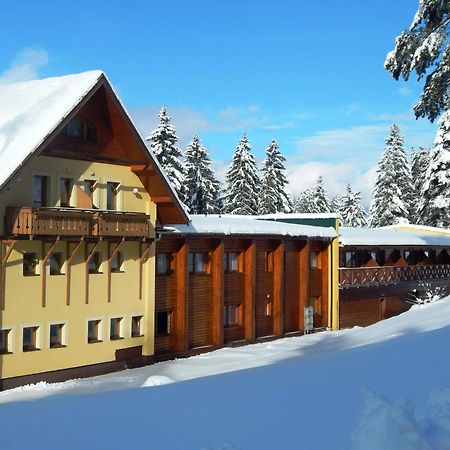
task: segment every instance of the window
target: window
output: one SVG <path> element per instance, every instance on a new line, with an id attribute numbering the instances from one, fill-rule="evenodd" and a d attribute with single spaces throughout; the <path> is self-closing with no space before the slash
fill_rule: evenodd
<path id="1" fill-rule="evenodd" d="M 169 335 L 171 332 L 171 319 L 172 313 L 168 311 L 162 311 L 156 313 L 156 336 L 162 336 Z"/>
<path id="2" fill-rule="evenodd" d="M 71 206 L 71 198 L 73 182 L 72 179 L 68 178 L 60 178 L 59 183 L 60 205 L 62 207 L 67 207 Z"/>
<path id="3" fill-rule="evenodd" d="M 32 182 L 32 206 L 35 208 L 46 207 L 48 203 L 48 177 L 46 176 L 34 175 Z"/>
<path id="4" fill-rule="evenodd" d="M 265 311 L 264 309 L 265 316 L 272 316 L 273 310 L 272 305 L 272 301 L 269 295 L 268 295 L 265 301 Z"/>
<path id="5" fill-rule="evenodd" d="M 32 276 L 37 275 L 38 259 L 36 253 L 32 252 L 28 252 L 23 254 L 23 275 L 26 276 Z"/>
<path id="6" fill-rule="evenodd" d="M 89 261 L 88 268 L 88 270 L 90 274 L 96 274 L 101 273 L 101 256 L 99 252 L 94 252 L 94 253 Z"/>
<path id="7" fill-rule="evenodd" d="M 111 259 L 111 272 L 115 272 L 118 273 L 123 272 L 123 268 L 124 262 L 123 252 L 116 252 L 114 256 Z"/>
<path id="8" fill-rule="evenodd" d="M 39 327 L 35 326 L 33 327 L 27 327 L 23 328 L 23 334 L 22 347 L 24 352 L 29 351 L 38 350 L 37 341 L 37 336 Z"/>
<path id="9" fill-rule="evenodd" d="M 273 252 L 271 251 L 266 251 L 265 254 L 265 271 L 268 272 L 272 272 L 273 270 Z"/>
<path id="10" fill-rule="evenodd" d="M 64 324 L 53 324 L 51 325 L 50 326 L 50 348 L 54 348 L 63 347 L 63 332 Z"/>
<path id="11" fill-rule="evenodd" d="M 49 259 L 50 267 L 50 275 L 60 275 L 64 272 L 62 270 L 63 264 L 63 260 L 62 253 L 58 252 L 56 252 L 51 255 Z"/>
<path id="12" fill-rule="evenodd" d="M 310 268 L 318 268 L 318 256 L 317 252 L 313 251 L 311 251 L 310 254 Z"/>
<path id="13" fill-rule="evenodd" d="M 116 210 L 118 209 L 118 205 L 117 200 L 119 189 L 119 183 L 113 182 L 107 182 L 106 187 L 107 204 L 106 209 L 109 210 Z"/>
<path id="14" fill-rule="evenodd" d="M 131 328 L 131 336 L 134 337 L 139 337 L 143 335 L 142 332 L 142 324 L 143 316 L 139 315 L 141 316 L 134 316 L 132 317 Z"/>
<path id="15" fill-rule="evenodd" d="M 189 253 L 189 273 L 208 273 L 209 267 L 209 256 L 206 252 L 204 253 Z"/>
<path id="16" fill-rule="evenodd" d="M 9 336 L 11 331 L 10 329 L 6 329 L 4 330 L 0 330 L 0 354 L 3 354 L 10 353 L 9 346 Z"/>
<path id="17" fill-rule="evenodd" d="M 100 330 L 101 320 L 92 320 L 88 321 L 88 328 L 87 337 L 88 343 L 92 343 L 101 342 L 100 338 L 99 340 L 100 334 Z"/>
<path id="18" fill-rule="evenodd" d="M 110 340 L 115 340 L 122 339 L 122 333 L 121 328 L 122 318 L 112 318 L 110 321 Z"/>
<path id="19" fill-rule="evenodd" d="M 97 138 L 97 133 L 93 125 L 88 122 L 78 119 L 72 119 L 64 128 L 62 132 L 63 136 L 74 139 L 80 139 L 88 140 L 92 142 L 96 142 Z"/>
<path id="20" fill-rule="evenodd" d="M 171 265 L 172 255 L 168 253 L 158 253 L 156 256 L 156 274 L 159 275 L 169 275 L 171 272 Z"/>
<path id="21" fill-rule="evenodd" d="M 240 271 L 239 264 L 239 253 L 235 252 L 225 252 L 224 255 L 224 271 L 227 272 L 236 272 Z"/>
<path id="22" fill-rule="evenodd" d="M 85 179 L 82 183 L 82 189 L 88 198 L 88 202 L 87 200 L 86 203 L 90 202 L 90 207 L 94 208 L 98 208 L 97 207 L 94 203 L 94 192 L 96 188 L 96 180 L 89 179 Z"/>
<path id="23" fill-rule="evenodd" d="M 225 305 L 224 308 L 224 325 L 227 326 L 233 326 L 240 325 L 241 323 L 240 313 L 241 309 L 241 305 L 239 304 L 234 304 L 230 305 Z"/>

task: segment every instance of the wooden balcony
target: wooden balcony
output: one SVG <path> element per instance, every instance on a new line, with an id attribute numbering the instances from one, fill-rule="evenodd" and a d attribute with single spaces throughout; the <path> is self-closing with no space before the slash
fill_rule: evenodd
<path id="1" fill-rule="evenodd" d="M 363 287 L 395 284 L 412 281 L 422 281 L 444 279 L 450 279 L 450 264 L 443 264 L 441 265 L 423 265 L 401 266 L 368 267 L 352 268 L 339 268 L 339 278 L 340 286 L 344 288 L 355 287 Z"/>
<path id="2" fill-rule="evenodd" d="M 68 208 L 42 208 L 20 207 L 7 207 L 5 219 L 5 234 L 11 236 L 26 236 L 97 237 L 118 237 L 141 238 L 148 237 L 149 231 L 149 216 L 143 213 L 86 209 Z"/>

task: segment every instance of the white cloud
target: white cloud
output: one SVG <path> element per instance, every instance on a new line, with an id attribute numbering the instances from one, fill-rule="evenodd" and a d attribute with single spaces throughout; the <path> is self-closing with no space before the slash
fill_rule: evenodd
<path id="1" fill-rule="evenodd" d="M 413 92 L 407 87 L 401 87 L 398 91 L 398 92 L 400 95 L 405 97 L 410 95 Z"/>
<path id="2" fill-rule="evenodd" d="M 3 84 L 29 80 L 38 78 L 41 68 L 48 64 L 48 55 L 45 50 L 37 48 L 27 48 L 18 53 L 11 63 L 9 67 L 0 74 L 0 84 Z"/>

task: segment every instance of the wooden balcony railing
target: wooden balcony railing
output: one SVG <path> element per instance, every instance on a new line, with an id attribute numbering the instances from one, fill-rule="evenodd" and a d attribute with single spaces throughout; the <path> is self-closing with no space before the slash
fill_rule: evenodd
<path id="1" fill-rule="evenodd" d="M 68 208 L 52 208 L 6 207 L 5 231 L 8 236 L 61 236 L 110 237 L 119 236 L 144 238 L 148 236 L 149 230 L 149 216 L 143 213 L 99 210 Z"/>
<path id="2" fill-rule="evenodd" d="M 442 279 L 450 279 L 450 264 L 443 264 L 441 265 L 423 265 L 401 266 L 368 267 L 354 268 L 339 268 L 339 281 L 341 287 L 353 287 L 372 286 L 394 284 L 403 282 Z"/>

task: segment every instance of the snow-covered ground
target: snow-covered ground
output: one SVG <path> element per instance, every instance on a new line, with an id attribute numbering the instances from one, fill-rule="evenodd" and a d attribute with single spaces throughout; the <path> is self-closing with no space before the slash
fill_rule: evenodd
<path id="1" fill-rule="evenodd" d="M 415 308 L 404 314 L 369 327 L 290 338 L 233 349 L 227 348 L 203 355 L 85 380 L 77 380 L 52 385 L 40 384 L 0 393 L 1 449 L 47 449 L 114 448 L 219 450 L 226 449 L 306 449 L 354 449 L 381 450 L 450 449 L 450 360 L 448 356 L 450 345 L 450 298 L 433 304 Z"/>

